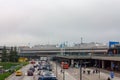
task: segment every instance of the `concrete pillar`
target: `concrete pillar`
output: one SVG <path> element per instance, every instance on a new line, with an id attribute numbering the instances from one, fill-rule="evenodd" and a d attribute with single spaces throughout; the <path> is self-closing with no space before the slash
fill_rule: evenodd
<path id="1" fill-rule="evenodd" d="M 74 65 L 74 61 L 75 60 L 71 59 L 71 67 L 75 66 Z"/>
<path id="2" fill-rule="evenodd" d="M 102 69 L 104 69 L 104 61 L 102 61 Z"/>

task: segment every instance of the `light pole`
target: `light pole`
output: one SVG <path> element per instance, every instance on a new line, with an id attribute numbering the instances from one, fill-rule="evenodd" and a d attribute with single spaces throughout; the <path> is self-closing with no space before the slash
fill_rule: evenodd
<path id="1" fill-rule="evenodd" d="M 100 78 L 100 59 L 99 61 L 99 80 Z"/>
<path id="2" fill-rule="evenodd" d="M 56 61 L 56 78 L 57 76 L 57 59 Z"/>
<path id="3" fill-rule="evenodd" d="M 80 60 L 80 80 L 82 80 L 82 60 Z"/>
<path id="4" fill-rule="evenodd" d="M 62 74 L 63 72 L 63 80 L 65 80 L 65 71 L 64 68 Z"/>

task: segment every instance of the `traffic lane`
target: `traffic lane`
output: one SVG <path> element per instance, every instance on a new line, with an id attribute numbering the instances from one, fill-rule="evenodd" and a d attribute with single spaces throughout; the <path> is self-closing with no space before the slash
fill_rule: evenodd
<path id="1" fill-rule="evenodd" d="M 8 79 L 6 80 L 22 80 L 24 76 L 13 76 Z"/>
<path id="2" fill-rule="evenodd" d="M 29 64 L 25 66 L 20 69 L 22 71 L 23 75 L 21 76 L 16 76 L 14 72 L 10 77 L 8 77 L 7 80 L 22 80 L 24 78 L 25 74 L 26 72 L 27 74 L 27 70 L 33 65 Z"/>
<path id="3" fill-rule="evenodd" d="M 38 80 L 39 74 L 38 76 L 38 72 L 39 72 L 36 68 L 35 71 L 33 75 L 34 76 L 27 76 L 27 73 L 26 76 L 25 76 L 20 80 Z"/>
<path id="4" fill-rule="evenodd" d="M 53 72 L 56 76 L 58 80 L 63 80 L 63 77 L 60 69 L 57 69 L 57 75 L 56 72 L 56 64 L 55 63 L 51 61 L 50 63 L 52 64 L 53 68 L 52 72 L 53 70 Z"/>
<path id="5" fill-rule="evenodd" d="M 57 64 L 57 67 L 55 62 L 51 62 L 53 66 L 55 73 L 56 75 L 56 68 L 57 70 L 57 74 L 58 78 L 57 76 L 58 80 L 63 80 L 63 78 L 66 80 L 76 80 L 74 76 L 72 76 L 69 72 L 68 74 L 67 69 L 62 70 L 63 72 L 64 70 L 64 74 L 62 71 L 61 73 L 61 68 L 59 64 Z M 64 76 L 66 77 L 63 77 Z"/>
<path id="6" fill-rule="evenodd" d="M 24 76 L 24 78 L 20 80 L 35 80 L 33 76 Z"/>

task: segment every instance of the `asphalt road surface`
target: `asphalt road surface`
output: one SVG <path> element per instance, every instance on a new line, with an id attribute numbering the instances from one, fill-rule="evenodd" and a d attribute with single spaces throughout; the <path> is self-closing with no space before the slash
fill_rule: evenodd
<path id="1" fill-rule="evenodd" d="M 63 72 L 61 72 L 61 67 L 57 64 L 57 67 L 56 67 L 56 63 L 53 62 L 51 62 L 53 66 L 53 69 L 54 69 L 54 73 L 57 75 L 58 80 L 78 80 L 74 78 L 75 77 L 68 73 L 67 70 L 63 70 Z M 56 72 L 58 73 L 56 74 Z M 57 70 L 57 71 L 56 71 Z M 64 73 L 63 73 L 64 72 Z"/>
<path id="2" fill-rule="evenodd" d="M 9 77 L 5 80 L 33 80 L 33 76 L 27 76 L 26 73 L 27 75 L 27 71 L 32 65 L 33 64 L 28 64 L 28 65 L 20 69 L 22 71 L 23 75 L 21 76 L 16 76 L 14 72 L 10 77 Z"/>

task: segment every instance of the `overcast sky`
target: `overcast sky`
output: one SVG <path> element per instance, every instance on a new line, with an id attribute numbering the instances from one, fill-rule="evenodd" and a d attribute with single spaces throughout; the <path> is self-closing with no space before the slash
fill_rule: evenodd
<path id="1" fill-rule="evenodd" d="M 114 41 L 120 41 L 120 0 L 0 0 L 0 45 L 26 45 L 30 42 L 30 45 L 38 44 L 53 43 L 60 43 L 66 41 L 73 43 L 77 43 L 81 42 L 81 38 L 82 36 L 84 42 L 100 42 L 107 43 L 109 40 Z"/>

